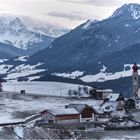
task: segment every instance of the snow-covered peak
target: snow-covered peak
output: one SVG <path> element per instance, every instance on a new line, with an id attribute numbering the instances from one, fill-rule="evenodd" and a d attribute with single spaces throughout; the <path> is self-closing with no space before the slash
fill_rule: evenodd
<path id="1" fill-rule="evenodd" d="M 43 21 L 42 21 L 38 19 L 33 19 L 32 17 L 24 16 L 14 15 L 4 14 L 0 14 L 0 26 L 7 26 L 11 25 L 17 27 L 22 27 L 26 28 L 25 27 L 29 30 L 34 31 L 40 31 L 46 35 L 49 36 L 54 37 L 58 37 L 68 32 L 70 30 L 65 28 L 64 28 L 58 25 Z"/>
<path id="2" fill-rule="evenodd" d="M 68 32 L 70 31 L 67 29 L 61 28 L 57 26 L 47 25 L 42 27 L 37 27 L 35 26 L 31 27 L 31 30 L 35 32 L 39 32 L 39 33 L 44 35 L 49 36 L 56 38 L 63 35 Z"/>
<path id="3" fill-rule="evenodd" d="M 91 25 L 99 21 L 97 20 L 93 20 L 92 19 L 88 20 L 83 26 L 82 29 L 87 30 L 91 27 Z"/>
<path id="4" fill-rule="evenodd" d="M 17 16 L 16 18 L 10 21 L 9 24 L 11 26 L 20 27 L 25 28 L 25 26 L 22 22 Z"/>
<path id="5" fill-rule="evenodd" d="M 126 14 L 124 15 L 128 14 L 127 15 L 132 17 L 132 18 L 137 20 L 138 19 L 140 18 L 140 5 L 138 4 L 132 3 L 134 4 L 130 3 L 132 4 L 126 4 L 119 8 L 113 13 L 112 17 L 120 16 Z"/>
<path id="6" fill-rule="evenodd" d="M 36 45 L 33 45 L 41 42 L 46 39 L 50 40 L 49 41 L 64 34 L 68 32 L 69 30 L 53 25 L 43 22 L 37 20 L 29 17 L 23 16 L 14 15 L 0 14 L 0 42 L 7 44 L 9 44 L 15 47 L 25 50 L 32 49 L 29 47 L 34 46 Z"/>

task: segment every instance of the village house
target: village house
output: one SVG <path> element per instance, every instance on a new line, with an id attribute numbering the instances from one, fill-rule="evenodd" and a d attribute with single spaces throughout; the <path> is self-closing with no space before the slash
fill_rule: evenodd
<path id="1" fill-rule="evenodd" d="M 107 101 L 103 103 L 102 102 L 101 106 L 97 107 L 99 108 L 92 106 L 92 107 L 95 111 L 95 123 L 99 123 L 104 124 L 115 118 L 121 119 L 125 117 L 128 117 L 128 113 L 127 115 L 125 108 L 124 107 L 124 103 L 121 101 Z"/>
<path id="2" fill-rule="evenodd" d="M 94 122 L 95 120 L 95 113 L 94 109 L 86 104 L 71 104 L 64 106 L 67 108 L 73 108 L 77 110 L 79 112 L 80 116 L 80 122 L 84 122 L 82 123 L 87 122 Z"/>
<path id="3" fill-rule="evenodd" d="M 101 107 L 101 110 L 103 110 L 103 112 L 109 115 L 110 115 L 111 118 L 115 118 L 114 117 L 118 118 L 122 118 L 126 116 L 127 116 L 127 115 L 126 111 L 124 107 L 124 103 L 121 101 L 109 101 L 105 102 Z"/>
<path id="4" fill-rule="evenodd" d="M 118 93 L 112 93 L 108 95 L 104 100 L 100 107 L 100 111 L 101 109 L 104 113 L 105 114 L 109 115 L 111 117 L 115 117 L 122 118 L 126 115 L 126 111 L 124 107 L 125 105 L 125 101 L 123 97 Z"/>
<path id="5" fill-rule="evenodd" d="M 63 125 L 67 124 L 70 124 L 79 123 L 79 121 L 80 115 L 78 111 L 73 108 L 58 108 L 56 109 L 47 109 L 41 112 L 41 120 L 43 123 L 50 124 L 65 124 Z"/>
<path id="6" fill-rule="evenodd" d="M 102 110 L 101 107 L 101 105 L 97 106 L 93 105 L 92 108 L 94 109 L 95 113 L 95 123 L 105 123 L 109 121 L 110 119 L 110 115 Z"/>
<path id="7" fill-rule="evenodd" d="M 94 99 L 99 100 L 103 100 L 109 95 L 114 92 L 110 89 L 104 89 L 102 90 L 94 89 L 90 91 L 90 93 Z"/>
<path id="8" fill-rule="evenodd" d="M 95 122 L 101 123 L 105 123 L 111 120 L 111 119 L 116 117 L 117 118 L 124 118 L 122 117 L 126 116 L 126 111 L 124 107 L 125 106 L 125 102 L 121 95 L 117 93 L 111 93 L 103 100 L 101 101 L 103 102 L 100 102 L 99 106 L 98 103 L 100 101 L 99 99 L 96 106 L 96 104 L 92 106 L 92 107 L 96 113 L 94 114 L 96 114 L 95 117 L 96 118 Z"/>
<path id="9" fill-rule="evenodd" d="M 134 97 L 127 99 L 126 101 L 126 105 L 127 109 L 135 109 L 139 110 L 140 108 L 140 98 L 132 98 Z"/>
<path id="10" fill-rule="evenodd" d="M 135 109 L 140 109 L 140 98 L 135 98 Z"/>
<path id="11" fill-rule="evenodd" d="M 110 120 L 110 116 L 103 111 L 104 110 L 99 109 L 95 109 L 96 114 L 95 117 L 95 123 L 105 123 L 109 121 Z"/>
<path id="12" fill-rule="evenodd" d="M 126 104 L 125 104 L 127 109 L 136 109 L 136 104 L 135 99 L 131 98 L 127 99 L 126 100 Z M 138 107 L 138 106 L 137 105 L 137 107 Z"/>

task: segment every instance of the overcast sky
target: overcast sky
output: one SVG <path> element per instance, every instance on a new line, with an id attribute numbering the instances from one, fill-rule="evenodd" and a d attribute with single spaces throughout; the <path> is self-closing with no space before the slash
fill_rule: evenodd
<path id="1" fill-rule="evenodd" d="M 122 5 L 126 3 L 140 3 L 140 0 L 0 0 L 0 13 L 4 13 L 20 15 L 24 15 L 31 16 L 35 18 L 36 18 L 61 25 L 69 28 L 73 28 L 89 19 L 98 19 L 98 20 L 106 18 L 111 15 L 114 10 Z"/>

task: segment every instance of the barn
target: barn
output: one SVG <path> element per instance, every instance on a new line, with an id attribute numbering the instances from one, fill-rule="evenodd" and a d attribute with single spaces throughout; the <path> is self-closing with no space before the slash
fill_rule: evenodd
<path id="1" fill-rule="evenodd" d="M 114 92 L 110 89 L 104 89 L 100 90 L 96 89 L 94 89 L 90 91 L 93 98 L 97 100 L 103 100 L 109 95 L 113 93 Z"/>
<path id="2" fill-rule="evenodd" d="M 79 112 L 80 116 L 80 122 L 94 122 L 95 120 L 95 113 L 94 109 L 86 104 L 71 104 L 64 106 L 67 108 L 73 108 L 77 110 Z"/>
<path id="3" fill-rule="evenodd" d="M 59 109 L 61 108 L 57 108 L 55 109 L 47 109 L 41 112 L 41 120 L 45 122 L 45 123 L 52 124 L 72 124 L 79 123 L 79 121 L 80 115 L 78 111 L 77 111 L 73 108 L 63 108 Z"/>

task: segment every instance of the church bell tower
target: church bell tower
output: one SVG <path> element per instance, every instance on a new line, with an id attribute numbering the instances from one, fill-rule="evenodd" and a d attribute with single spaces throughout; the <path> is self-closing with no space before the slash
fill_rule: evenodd
<path id="1" fill-rule="evenodd" d="M 137 62 L 135 62 L 132 68 L 133 69 L 132 80 L 132 87 L 133 97 L 138 97 L 139 81 L 138 78 L 139 80 L 138 75 L 138 67 L 136 63 Z"/>

